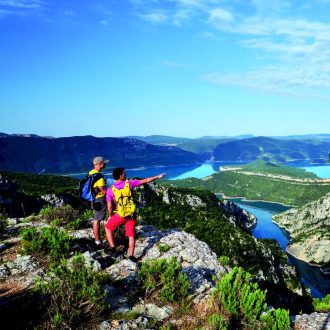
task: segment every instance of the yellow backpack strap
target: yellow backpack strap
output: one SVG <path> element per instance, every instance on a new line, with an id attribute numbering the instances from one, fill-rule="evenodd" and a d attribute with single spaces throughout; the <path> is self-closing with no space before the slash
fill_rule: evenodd
<path id="1" fill-rule="evenodd" d="M 131 196 L 131 192 L 129 182 L 130 181 L 126 180 L 124 188 L 125 192 L 127 193 L 126 196 Z"/>
<path id="2" fill-rule="evenodd" d="M 114 195 L 114 199 L 117 204 L 117 202 L 116 194 L 119 190 L 118 189 L 113 186 L 115 185 L 112 185 L 111 188 Z"/>

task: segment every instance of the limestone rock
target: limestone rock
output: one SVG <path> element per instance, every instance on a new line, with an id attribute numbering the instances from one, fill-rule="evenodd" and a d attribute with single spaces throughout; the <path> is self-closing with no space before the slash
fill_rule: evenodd
<path id="1" fill-rule="evenodd" d="M 290 233 L 292 240 L 287 247 L 287 251 L 297 258 L 312 264 L 323 265 L 330 262 L 330 238 L 329 234 L 330 230 L 330 193 L 318 200 L 309 203 L 302 207 L 291 209 L 287 211 L 273 216 L 273 221 Z"/>
<path id="2" fill-rule="evenodd" d="M 330 313 L 314 313 L 310 314 L 304 314 L 295 316 L 290 319 L 294 322 L 293 330 L 330 330 Z"/>
<path id="3" fill-rule="evenodd" d="M 219 203 L 220 208 L 227 214 L 229 221 L 239 226 L 243 229 L 251 233 L 252 233 L 257 224 L 257 220 L 255 216 L 249 212 L 239 207 L 239 206 L 232 202 L 228 200 L 224 200 Z"/>

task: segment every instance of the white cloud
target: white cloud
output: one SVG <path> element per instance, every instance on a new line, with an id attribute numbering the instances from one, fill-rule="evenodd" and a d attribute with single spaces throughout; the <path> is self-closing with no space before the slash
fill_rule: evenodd
<path id="1" fill-rule="evenodd" d="M 215 8 L 209 11 L 209 13 L 208 22 L 214 27 L 222 30 L 227 31 L 232 29 L 232 23 L 234 19 L 233 15 L 228 11 L 221 8 Z"/>
<path id="2" fill-rule="evenodd" d="M 44 1 L 38 0 L 0 0 L 0 6 L 3 6 L 13 8 L 18 8 L 33 9 L 40 8 L 44 5 Z"/>
<path id="3" fill-rule="evenodd" d="M 148 21 L 148 22 L 157 24 L 166 22 L 168 19 L 168 18 L 165 14 L 157 12 L 152 12 L 154 13 L 143 14 L 139 14 L 138 17 L 139 17 L 143 20 Z"/>

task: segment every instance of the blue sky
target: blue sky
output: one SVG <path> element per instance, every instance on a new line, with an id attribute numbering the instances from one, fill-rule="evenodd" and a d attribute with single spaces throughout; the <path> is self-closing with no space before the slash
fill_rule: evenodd
<path id="1" fill-rule="evenodd" d="M 0 106 L 1 110 L 0 133 L 30 133 L 55 137 L 79 135 L 110 136 L 144 135 L 159 134 L 190 137 L 249 134 L 260 135 L 280 135 L 314 133 L 329 133 L 330 113 L 330 0 L 299 1 L 283 0 L 124 0 L 117 1 L 104 0 L 0 0 Z"/>

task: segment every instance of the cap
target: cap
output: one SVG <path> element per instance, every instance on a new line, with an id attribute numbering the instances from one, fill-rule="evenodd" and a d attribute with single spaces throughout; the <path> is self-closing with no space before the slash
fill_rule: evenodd
<path id="1" fill-rule="evenodd" d="M 93 162 L 94 165 L 101 163 L 109 163 L 109 160 L 107 160 L 100 156 L 96 156 L 98 157 L 94 157 Z"/>

